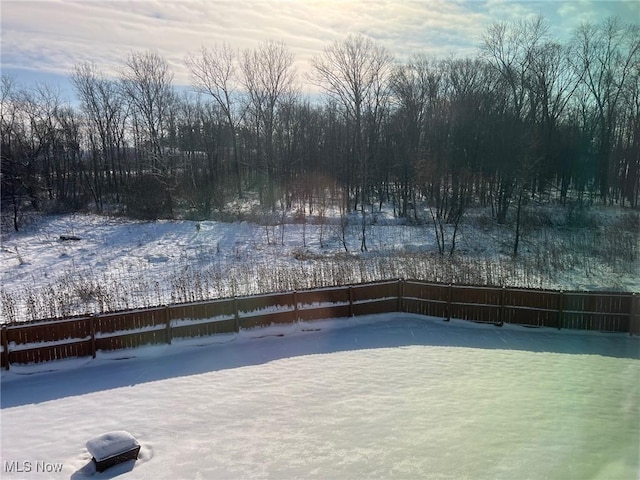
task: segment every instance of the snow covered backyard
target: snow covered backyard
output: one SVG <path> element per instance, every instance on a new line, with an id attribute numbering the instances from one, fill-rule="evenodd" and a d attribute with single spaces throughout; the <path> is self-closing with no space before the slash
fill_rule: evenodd
<path id="1" fill-rule="evenodd" d="M 2 373 L 2 478 L 120 478 L 143 479 L 279 478 L 580 479 L 638 479 L 640 462 L 640 339 L 628 335 L 476 324 L 457 320 L 449 321 L 408 314 L 383 315 L 303 323 L 190 340 L 177 344 L 106 353 L 100 351 L 97 360 L 83 359 L 17 367 Z M 96 474 L 84 444 L 93 437 L 112 430 L 127 430 L 142 446 L 139 459 Z"/>

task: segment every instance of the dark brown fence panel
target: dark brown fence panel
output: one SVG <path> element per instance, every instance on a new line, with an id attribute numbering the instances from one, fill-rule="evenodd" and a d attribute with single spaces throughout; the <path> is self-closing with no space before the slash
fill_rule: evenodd
<path id="1" fill-rule="evenodd" d="M 138 330 L 162 325 L 166 325 L 166 307 L 159 307 L 150 309 L 99 315 L 95 317 L 96 332 L 106 334 L 118 332 L 125 332 L 131 330 Z"/>
<path id="2" fill-rule="evenodd" d="M 21 345 L 33 343 L 54 342 L 70 339 L 83 339 L 91 335 L 91 327 L 89 317 L 84 317 L 71 320 L 49 321 L 42 323 L 21 324 L 13 325 L 7 327 L 7 342 Z"/>
<path id="3" fill-rule="evenodd" d="M 606 314 L 599 314 L 598 316 L 597 329 L 601 331 L 608 332 L 630 332 L 630 319 L 628 314 L 614 314 L 610 315 Z"/>
<path id="4" fill-rule="evenodd" d="M 293 293 L 278 293 L 280 294 L 254 296 L 248 297 L 239 297 L 237 300 L 237 307 L 240 317 L 263 313 L 270 313 L 294 308 Z"/>
<path id="5" fill-rule="evenodd" d="M 14 350 L 9 352 L 9 360 L 10 364 L 20 364 L 39 363 L 78 357 L 87 357 L 92 355 L 92 347 L 91 340 L 85 340 L 72 343 L 53 345 L 43 345 L 30 349 Z"/>
<path id="6" fill-rule="evenodd" d="M 633 296 L 629 294 L 623 295 L 612 293 L 606 295 L 594 294 L 596 297 L 596 309 L 600 313 L 601 322 L 599 330 L 611 332 L 631 332 L 631 317 L 630 313 L 632 309 Z"/>
<path id="7" fill-rule="evenodd" d="M 448 307 L 446 303 L 438 303 L 425 300 L 421 300 L 413 298 L 408 299 L 404 298 L 403 301 L 403 311 L 409 313 L 413 313 L 428 316 L 444 318 L 447 318 Z"/>
<path id="8" fill-rule="evenodd" d="M 378 314 L 384 313 L 397 312 L 397 304 L 398 306 L 397 298 L 385 298 L 387 299 L 364 301 L 359 302 L 361 303 L 354 303 L 352 311 L 354 316 Z"/>
<path id="9" fill-rule="evenodd" d="M 619 332 L 630 332 L 629 320 L 632 298 L 630 294 L 620 294 L 581 292 L 563 292 L 563 305 L 562 324 L 564 328 Z"/>
<path id="10" fill-rule="evenodd" d="M 352 292 L 352 299 L 354 303 L 374 299 L 395 298 L 397 305 L 398 287 L 398 281 L 390 281 L 377 284 L 376 283 L 351 286 Z"/>
<path id="11" fill-rule="evenodd" d="M 338 287 L 334 288 L 329 288 L 296 292 L 297 312 L 298 321 L 308 321 L 334 318 L 349 317 L 352 312 L 350 305 L 350 287 Z"/>
<path id="12" fill-rule="evenodd" d="M 628 316 L 608 315 L 597 313 L 569 311 L 565 311 L 563 315 L 563 327 L 571 329 L 594 330 L 612 332 L 629 332 L 629 321 Z"/>
<path id="13" fill-rule="evenodd" d="M 438 317 L 446 318 L 448 311 L 448 303 L 451 287 L 448 285 L 436 284 L 432 284 L 411 280 L 403 283 L 403 289 L 402 310 L 406 312 Z"/>
<path id="14" fill-rule="evenodd" d="M 505 289 L 504 294 L 504 322 L 539 327 L 545 326 L 550 327 L 558 327 L 561 296 L 559 292 L 536 290 L 512 289 Z"/>
<path id="15" fill-rule="evenodd" d="M 608 293 L 604 294 L 598 293 L 591 293 L 592 296 L 595 297 L 594 302 L 595 311 L 604 313 L 623 314 L 627 314 L 630 312 L 632 301 L 632 294 L 628 294 Z"/>
<path id="16" fill-rule="evenodd" d="M 228 320 L 223 320 L 203 323 L 182 325 L 178 324 L 172 327 L 172 338 L 198 337 L 226 333 L 234 333 L 236 330 L 236 323 L 235 319 L 230 319 Z"/>
<path id="17" fill-rule="evenodd" d="M 482 287 L 472 286 L 452 285 L 451 302 L 469 305 L 475 305 L 496 306 L 500 305 L 502 292 L 503 289 L 498 287 Z"/>
<path id="18" fill-rule="evenodd" d="M 497 323 L 499 316 L 498 312 L 500 307 L 494 306 L 477 304 L 473 305 L 459 303 L 451 305 L 451 318 L 466 320 L 484 323 Z"/>
<path id="19" fill-rule="evenodd" d="M 241 297 L 237 299 L 237 307 L 239 319 L 239 329 L 249 329 L 268 326 L 272 324 L 294 323 L 296 319 L 294 308 L 294 298 L 295 294 L 292 292 L 270 295 L 264 295 L 248 297 Z"/>
<path id="20" fill-rule="evenodd" d="M 5 368 L 12 363 L 20 364 L 35 363 L 92 355 L 91 342 L 91 319 L 87 317 L 52 322 L 34 323 L 7 326 L 4 330 L 6 337 L 7 354 L 3 354 Z"/>
<path id="21" fill-rule="evenodd" d="M 106 337 L 100 337 L 96 338 L 96 349 L 104 351 L 123 349 L 135 348 L 140 346 L 158 344 L 166 344 L 166 333 L 164 328 L 159 330 L 149 331 L 144 331 L 121 335 L 117 335 Z"/>
<path id="22" fill-rule="evenodd" d="M 389 281 L 389 282 L 355 285 L 351 286 L 351 290 L 352 308 L 351 313 L 355 316 L 394 312 L 398 310 L 398 301 L 399 285 L 398 281 Z"/>
<path id="23" fill-rule="evenodd" d="M 282 311 L 242 317 L 239 321 L 240 329 L 249 329 L 269 326 L 273 324 L 287 324 L 296 322 L 296 317 L 294 309 L 289 311 Z"/>
<path id="24" fill-rule="evenodd" d="M 298 308 L 304 309 L 316 306 L 329 306 L 329 304 L 344 304 L 349 302 L 349 287 L 337 287 L 339 288 L 299 291 L 297 293 Z"/>
<path id="25" fill-rule="evenodd" d="M 327 319 L 349 317 L 351 312 L 350 307 L 347 303 L 346 305 L 336 305 L 321 307 L 304 308 L 298 310 L 298 319 L 302 321 L 309 321 Z"/>
<path id="26" fill-rule="evenodd" d="M 196 320 L 220 317 L 231 317 L 235 315 L 235 303 L 234 299 L 221 300 L 206 302 L 201 302 L 190 304 L 174 305 L 169 307 L 170 316 L 171 320 Z"/>
<path id="27" fill-rule="evenodd" d="M 447 302 L 449 293 L 450 286 L 448 285 L 427 283 L 413 280 L 408 280 L 404 282 L 404 287 L 403 298 L 414 298 L 438 302 Z"/>
<path id="28" fill-rule="evenodd" d="M 610 293 L 590 292 L 564 292 L 564 306 L 565 310 L 579 311 L 597 313 L 595 312 L 627 314 L 630 312 L 631 300 L 631 294 Z"/>
<path id="29" fill-rule="evenodd" d="M 502 288 L 471 287 L 454 285 L 451 292 L 451 318 L 469 320 L 478 322 L 493 323 L 500 321 L 501 300 L 502 292 Z"/>

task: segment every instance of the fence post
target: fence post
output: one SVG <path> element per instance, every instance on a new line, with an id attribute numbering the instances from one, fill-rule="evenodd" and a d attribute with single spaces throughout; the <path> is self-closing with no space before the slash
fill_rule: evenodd
<path id="1" fill-rule="evenodd" d="M 505 315 L 504 317 L 505 306 L 506 288 L 503 284 L 501 291 L 500 298 L 499 302 L 498 319 L 497 325 L 502 326 L 503 326 L 505 322 L 504 323 Z"/>
<path id="2" fill-rule="evenodd" d="M 8 342 L 8 336 L 7 327 L 6 325 L 2 325 L 2 330 L 1 334 L 2 338 L 2 344 L 3 350 L 2 354 L 4 361 L 6 371 L 10 369 L 9 357 Z"/>
<path id="3" fill-rule="evenodd" d="M 404 280 L 402 279 L 398 279 L 398 295 L 397 310 L 399 313 L 404 311 L 403 299 L 404 293 Z"/>
<path id="4" fill-rule="evenodd" d="M 448 286 L 447 307 L 447 316 L 445 320 L 445 321 L 449 322 L 451 318 L 451 311 L 452 291 L 452 285 L 450 282 Z"/>
<path id="5" fill-rule="evenodd" d="M 92 314 L 89 318 L 90 323 L 91 343 L 92 358 L 96 359 L 96 324 L 95 326 L 96 319 L 95 315 Z"/>
<path id="6" fill-rule="evenodd" d="M 353 289 L 352 285 L 349 285 L 348 289 L 349 297 L 349 317 L 353 317 L 354 315 L 353 296 Z"/>
<path id="7" fill-rule="evenodd" d="M 558 316 L 557 320 L 558 330 L 562 329 L 563 325 L 563 321 L 564 299 L 564 294 L 563 290 L 560 290 L 559 303 L 559 307 Z"/>
<path id="8" fill-rule="evenodd" d="M 298 304 L 297 291 L 294 290 L 293 293 L 294 314 L 294 321 L 296 324 L 299 320 L 298 311 Z"/>
<path id="9" fill-rule="evenodd" d="M 169 305 L 165 305 L 163 313 L 166 326 L 166 342 L 170 345 L 172 340 L 171 323 L 170 307 Z"/>
<path id="10" fill-rule="evenodd" d="M 237 297 L 234 297 L 233 300 L 234 311 L 235 329 L 236 333 L 239 333 L 240 329 L 239 313 L 238 306 L 238 302 Z"/>
<path id="11" fill-rule="evenodd" d="M 634 334 L 640 334 L 640 297 L 637 293 L 633 293 L 631 299 L 631 306 L 629 322 L 629 332 L 630 336 Z"/>

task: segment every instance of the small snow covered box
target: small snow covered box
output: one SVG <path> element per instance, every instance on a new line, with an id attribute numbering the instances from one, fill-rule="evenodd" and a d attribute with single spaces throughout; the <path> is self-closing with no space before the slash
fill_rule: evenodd
<path id="1" fill-rule="evenodd" d="M 101 472 L 117 464 L 130 460 L 136 460 L 140 449 L 140 446 L 134 437 L 126 431 L 112 431 L 93 438 L 86 443 L 87 449 L 92 456 L 95 463 L 97 472 Z"/>

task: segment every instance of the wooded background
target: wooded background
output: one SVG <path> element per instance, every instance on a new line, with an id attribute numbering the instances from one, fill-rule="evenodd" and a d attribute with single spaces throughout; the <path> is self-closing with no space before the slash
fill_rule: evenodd
<path id="1" fill-rule="evenodd" d="M 216 45 L 186 54 L 185 62 L 192 74 L 191 88 L 176 88 L 168 61 L 154 51 L 132 52 L 122 60 L 120 75 L 112 79 L 89 63 L 78 64 L 69 75 L 77 96 L 71 104 L 45 83 L 28 88 L 3 75 L 1 85 L 2 208 L 12 214 L 14 228 L 18 231 L 24 210 L 77 211 L 92 205 L 96 212 L 115 211 L 137 218 L 234 218 L 232 204 L 251 193 L 257 195 L 260 211 L 266 216 L 279 212 L 322 217 L 330 207 L 362 212 L 363 227 L 361 250 L 367 250 L 364 223 L 373 206 L 392 200 L 398 216 L 417 218 L 416 203 L 427 201 L 431 218 L 442 234 L 437 246 L 445 250 L 442 224 L 457 225 L 469 205 L 491 206 L 496 222 L 505 223 L 508 212 L 519 226 L 521 207 L 529 201 L 596 202 L 638 206 L 640 192 L 640 26 L 612 18 L 579 27 L 567 43 L 553 38 L 543 17 L 514 23 L 494 24 L 486 31 L 477 57 L 438 59 L 420 55 L 400 63 L 382 46 L 365 37 L 350 35 L 328 46 L 312 62 L 311 74 L 303 78 L 293 69 L 293 56 L 285 44 L 270 40 L 251 50 L 237 51 L 229 45 Z M 303 85 L 318 87 L 322 95 L 301 95 Z"/>

